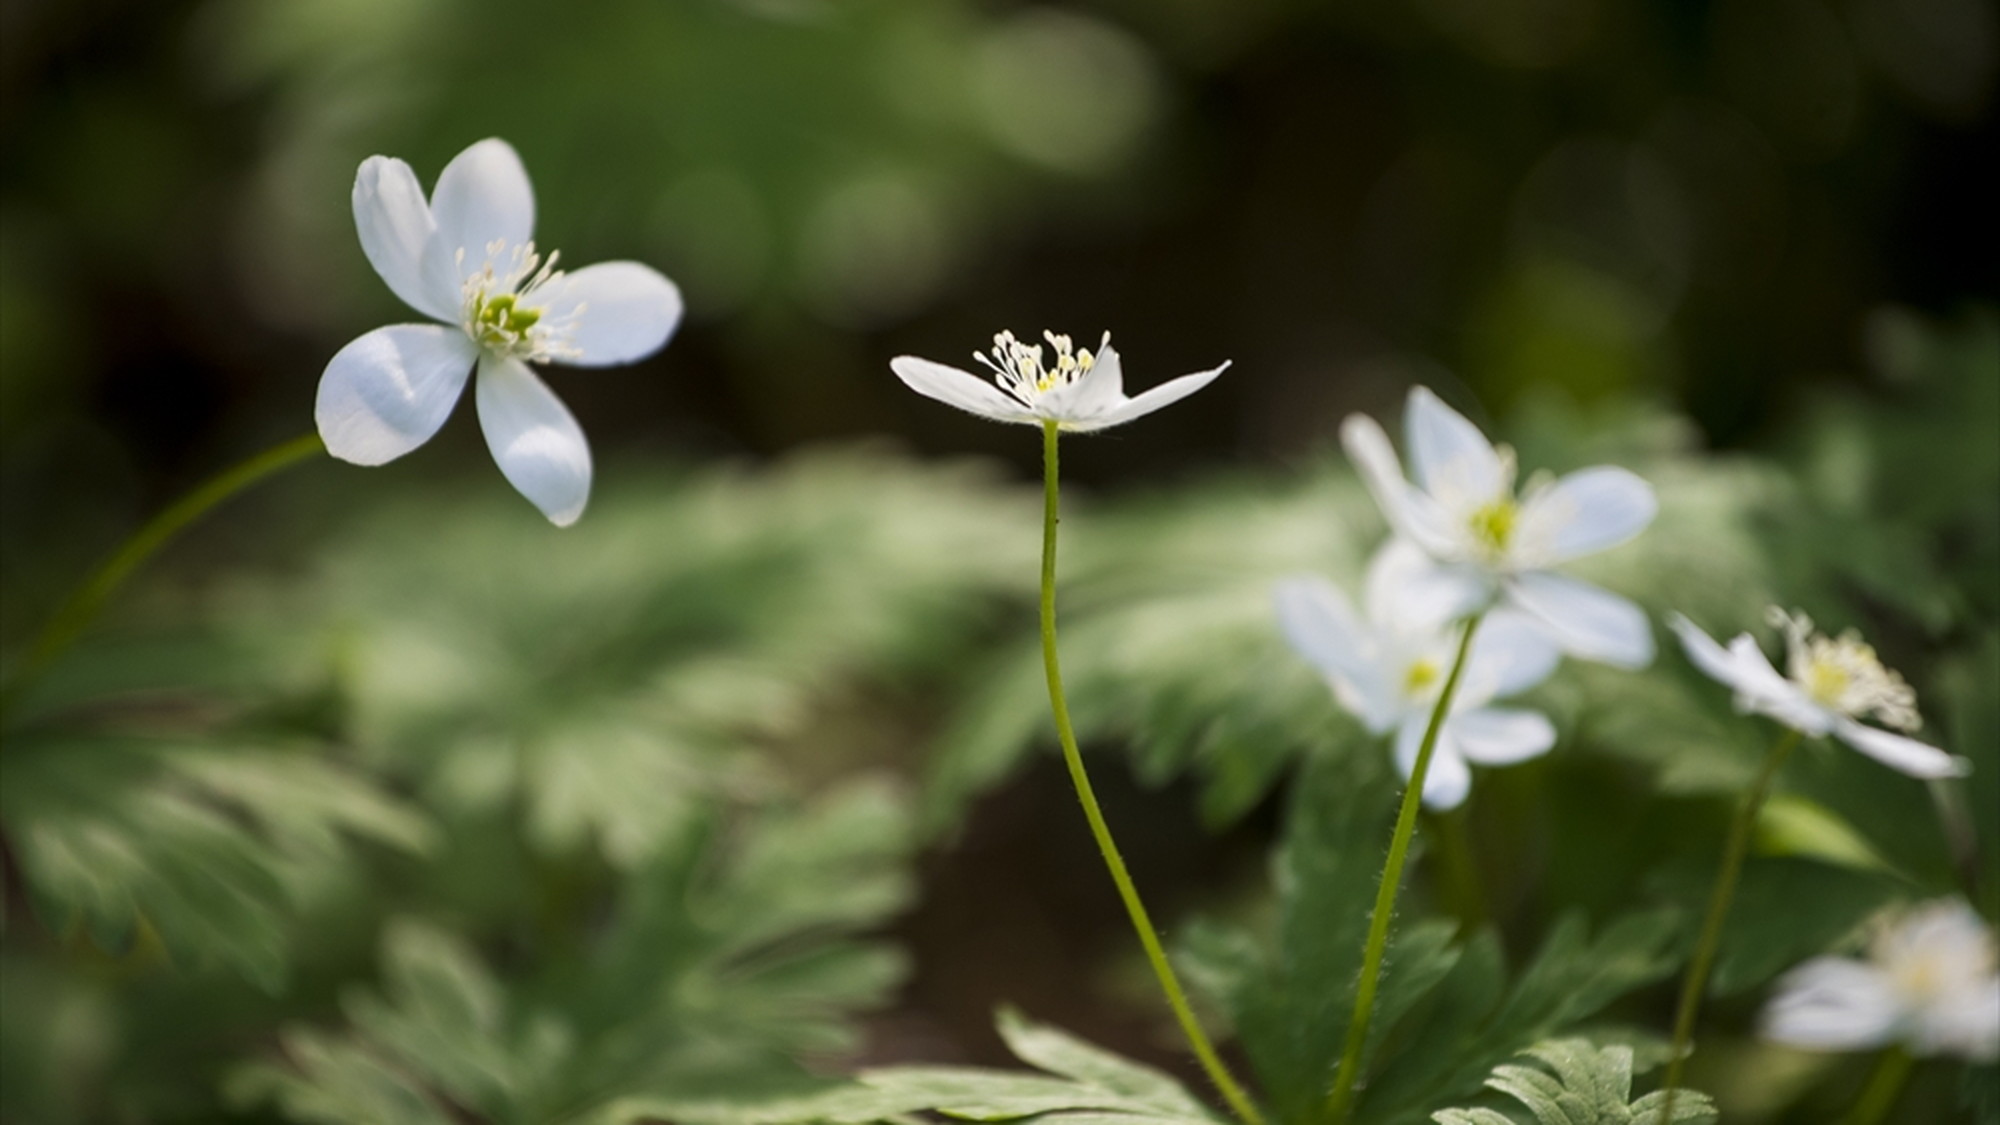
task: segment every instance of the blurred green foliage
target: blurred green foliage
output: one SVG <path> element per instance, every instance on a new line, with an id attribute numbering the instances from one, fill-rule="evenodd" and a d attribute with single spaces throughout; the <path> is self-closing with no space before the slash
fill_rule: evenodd
<path id="1" fill-rule="evenodd" d="M 855 1121 L 924 1110 L 1182 1123 L 1208 1120 L 1207 1093 L 1158 1037 L 1159 1013 L 1123 993 L 1087 917 L 1064 932 L 1006 910 L 1005 883 L 1103 895 L 1065 795 L 1035 797 L 1050 734 L 1031 620 L 1036 501 L 990 467 L 940 469 L 879 448 L 798 449 L 812 439 L 898 433 L 906 444 L 1032 458 L 1034 444 L 906 397 L 881 368 L 895 352 L 960 355 L 998 327 L 1115 328 L 1140 384 L 1230 356 L 1237 364 L 1201 405 L 1064 452 L 1080 479 L 1148 486 L 1068 498 L 1062 592 L 1070 695 L 1108 791 L 1136 778 L 1134 860 L 1208 1006 L 1281 1114 L 1302 1114 L 1332 1057 L 1393 782 L 1384 760 L 1271 628 L 1270 581 L 1306 569 L 1353 583 L 1383 527 L 1326 436 L 1417 378 L 1489 406 L 1526 466 L 1630 465 L 1660 489 L 1657 526 L 1586 576 L 1720 632 L 1759 630 L 1767 601 L 1865 632 L 1918 689 L 1932 739 L 1976 761 L 1964 786 L 1929 789 L 1834 745 L 1800 754 L 1758 830 L 1692 1076 L 1735 1122 L 1821 1122 L 1849 1105 L 1861 1078 L 1841 1060 L 1776 1050 L 1743 1034 L 1775 973 L 1855 941 L 1879 906 L 1964 888 L 1990 920 L 2000 903 L 2000 319 L 1971 301 L 1994 294 L 1992 107 L 2000 22 L 1981 0 L 1578 0 L 988 4 L 918 0 L 614 0 L 559 9 L 515 0 L 25 0 L 0 9 L 0 667 L 84 565 L 198 474 L 306 421 L 314 373 L 356 331 L 400 314 L 355 247 L 346 186 L 365 155 L 402 155 L 427 177 L 473 138 L 503 134 L 525 154 L 541 199 L 541 238 L 576 259 L 645 258 L 684 285 L 691 322 L 663 358 L 559 384 L 603 453 L 599 494 L 582 526 L 557 535 L 520 510 L 462 425 L 397 467 L 281 481 L 205 527 L 6 714 L 0 756 L 0 1118 L 10 1121 Z M 1418 859 L 1370 1061 L 1369 1120 L 1542 1118 L 1541 1094 L 1616 1121 L 1657 1056 L 1670 985 L 1729 808 L 1769 734 L 1669 651 L 1645 675 L 1571 666 L 1535 694 L 1563 735 L 1550 758 L 1483 777 L 1466 822 L 1491 923 L 1461 936 L 1431 858 Z M 1095 982 L 1048 1015 L 1119 1052 L 1008 1014 L 1000 1036 L 1028 1072 L 851 1064 L 1004 1060 L 982 1028 L 927 1009 L 909 973 L 1004 979 L 895 927 L 970 855 L 993 866 L 992 949 L 1062 950 Z M 1995 1119 L 1994 1072 L 1925 1065 L 1899 1110 L 1912 1122 Z M 1179 869 L 1177 805 L 1268 867 Z M 1051 840 L 1060 871 L 984 855 L 995 815 Z M 1153 482 L 1155 470 L 1227 453 L 1248 464 Z"/>
<path id="2" fill-rule="evenodd" d="M 285 565 L 217 570 L 192 549 L 8 710 L 0 805 L 9 874 L 0 1032 L 7 1116 L 33 1121 L 255 1119 L 269 1111 L 305 1121 L 777 1120 L 820 1097 L 827 1066 L 861 1043 L 863 1013 L 893 1002 L 906 957 L 873 933 L 911 903 L 919 844 L 950 852 L 981 795 L 1015 775 L 1051 742 L 1032 651 L 1033 495 L 982 470 L 924 467 L 885 452 L 827 450 L 762 469 L 612 470 L 588 520 L 556 533 L 500 488 L 457 486 L 375 498 L 332 524 L 300 517 Z M 1768 600 L 1862 626 L 1918 688 L 1933 738 L 1976 763 L 1965 789 L 1931 790 L 1838 746 L 1815 747 L 1783 775 L 1722 949 L 1715 1035 L 1745 1019 L 1775 973 L 1851 938 L 1881 905 L 1971 885 L 1989 916 L 1995 906 L 1994 591 L 1994 459 L 1932 475 L 1921 505 L 1899 491 L 1940 443 L 1975 449 L 1999 331 L 1990 313 L 1936 325 L 1886 312 L 1877 326 L 1925 357 L 1891 399 L 1868 410 L 1836 401 L 1798 423 L 1777 457 L 1703 455 L 1671 416 L 1640 406 L 1526 409 L 1514 438 L 1528 464 L 1563 469 L 1613 456 L 1658 484 L 1659 524 L 1590 572 L 1658 612 L 1681 608 L 1718 631 L 1759 627 Z M 1068 509 L 1064 648 L 1085 741 L 1155 786 L 1184 775 L 1212 828 L 1276 818 L 1270 885 L 1240 879 L 1175 928 L 1192 981 L 1235 1033 L 1274 1112 L 1301 1120 L 1325 1088 L 1395 789 L 1382 748 L 1345 718 L 1271 625 L 1270 581 L 1303 568 L 1353 581 L 1382 528 L 1349 469 L 1323 458 L 1290 473 L 1246 473 Z M 1549 759 L 1482 776 L 1467 824 L 1492 923 L 1463 936 L 1427 857 L 1393 945 L 1363 1115 L 1410 1123 L 1475 1095 L 1493 1068 L 1550 1037 L 1581 1033 L 1658 1057 L 1656 1033 L 1728 807 L 1770 734 L 1669 650 L 1644 674 L 1572 665 L 1536 694 L 1563 734 Z M 1763 1056 L 1724 1039 L 1700 1058 L 1695 1081 L 1766 1119 L 1786 1106 L 1732 1094 L 1729 1075 Z M 1831 1112 L 1844 1086 L 1821 1062 L 1827 1095 L 1794 1086 L 1795 1113 Z M 1824 483 L 1833 447 L 1864 465 L 1852 490 Z M 933 1086 L 867 1078 L 915 1107 Z M 1946 1112 L 1938 1068 L 1910 1096 Z M 1864 562 L 1884 557 L 1910 569 L 1895 583 Z"/>

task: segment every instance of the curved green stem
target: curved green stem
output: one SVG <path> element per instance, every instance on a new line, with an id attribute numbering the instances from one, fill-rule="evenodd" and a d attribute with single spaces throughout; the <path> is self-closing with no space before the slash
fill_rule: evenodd
<path id="1" fill-rule="evenodd" d="M 1245 1125 L 1263 1125 L 1262 1116 L 1228 1069 L 1199 1024 L 1165 952 L 1108 827 L 1087 774 L 1069 716 L 1058 660 L 1055 615 L 1055 585 L 1059 487 L 1057 423 L 1044 423 L 1045 510 L 1040 599 L 1041 643 L 1054 721 L 1069 774 L 1095 840 L 1153 970 L 1181 1028 L 1213 1085 Z"/>
<path id="2" fill-rule="evenodd" d="M 1900 1047 L 1892 1047 L 1881 1055 L 1862 1092 L 1841 1125 L 1877 1125 L 1894 1104 L 1911 1074 L 1914 1064 L 1914 1057 Z"/>
<path id="3" fill-rule="evenodd" d="M 1787 729 L 1774 743 L 1754 784 L 1745 795 L 1735 816 L 1693 958 L 1679 997 L 1669 1064 L 1663 1087 L 1666 1092 L 1659 1121 L 1665 1125 L 1673 1120 L 1672 1114 L 1700 1004 L 1758 814 L 1781 766 L 1802 738 L 1798 731 Z"/>
<path id="4" fill-rule="evenodd" d="M 253 484 L 325 448 L 319 436 L 313 432 L 263 452 L 215 476 L 153 518 L 132 535 L 66 598 L 35 637 L 21 663 L 0 692 L 0 711 L 6 710 L 22 687 L 73 643 L 107 602 L 137 568 L 180 531 L 213 508 Z"/>
<path id="5" fill-rule="evenodd" d="M 1344 1122 L 1351 1111 L 1386 948 L 1389 928 L 1403 870 L 1416 825 L 1423 788 L 1438 737 L 1465 668 L 1474 637 L 1483 615 L 1474 615 L 1465 624 L 1452 667 L 1429 720 L 1401 805 L 1371 918 L 1353 1012 L 1335 1082 L 1327 1103 L 1327 1118 L 1336 1123 Z"/>

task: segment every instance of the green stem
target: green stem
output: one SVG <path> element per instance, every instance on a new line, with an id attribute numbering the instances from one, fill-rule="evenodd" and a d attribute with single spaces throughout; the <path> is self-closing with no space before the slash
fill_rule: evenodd
<path id="1" fill-rule="evenodd" d="M 1468 934 L 1486 923 L 1486 904 L 1477 865 L 1471 845 L 1465 809 L 1461 807 L 1427 817 L 1432 830 L 1440 842 L 1439 857 L 1455 912 L 1460 918 L 1461 934 Z"/>
<path id="2" fill-rule="evenodd" d="M 0 713 L 10 706 L 20 690 L 78 638 L 110 598 L 142 563 L 190 523 L 247 487 L 325 448 L 317 433 L 304 435 L 261 453 L 212 478 L 141 527 L 66 598 L 35 637 L 23 659 L 0 692 Z"/>
<path id="3" fill-rule="evenodd" d="M 1670 1123 L 1702 996 L 1718 948 L 1722 927 L 1728 912 L 1759 811 L 1765 801 L 1780 767 L 1802 738 L 1798 731 L 1788 729 L 1778 738 L 1767 755 L 1761 771 L 1740 804 L 1726 844 L 1722 865 L 1715 883 L 1693 958 L 1679 998 L 1669 1064 L 1664 1084 L 1666 1093 L 1659 1122 Z"/>
<path id="4" fill-rule="evenodd" d="M 1431 714 L 1401 805 L 1375 903 L 1366 943 L 1355 1003 L 1335 1083 L 1327 1103 L 1327 1117 L 1336 1124 L 1345 1122 L 1351 1110 L 1386 949 L 1390 922 L 1421 803 L 1421 796 L 1438 737 L 1465 668 L 1482 614 L 1468 618 L 1448 677 Z"/>
<path id="5" fill-rule="evenodd" d="M 1913 1070 L 1914 1057 L 1899 1047 L 1892 1047 L 1881 1055 L 1864 1089 L 1841 1125 L 1877 1125 L 1896 1101 Z"/>
<path id="6" fill-rule="evenodd" d="M 1214 1086 L 1245 1125 L 1263 1125 L 1262 1116 L 1228 1069 L 1199 1024 L 1109 830 L 1086 771 L 1069 716 L 1058 660 L 1055 614 L 1055 585 L 1059 487 L 1057 423 L 1047 421 L 1044 427 L 1045 508 L 1040 601 L 1041 640 L 1050 699 L 1058 736 L 1070 776 L 1095 840 L 1153 970 L 1181 1028 Z"/>

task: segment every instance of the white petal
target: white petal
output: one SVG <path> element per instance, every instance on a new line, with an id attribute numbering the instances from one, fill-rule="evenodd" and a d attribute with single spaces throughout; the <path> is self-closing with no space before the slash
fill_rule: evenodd
<path id="1" fill-rule="evenodd" d="M 1970 772 L 1970 763 L 1932 746 L 1898 734 L 1864 725 L 1851 719 L 1841 718 L 1836 721 L 1831 731 L 1839 738 L 1863 753 L 1896 770 L 1912 777 L 1928 779 L 1962 776 Z"/>
<path id="2" fill-rule="evenodd" d="M 1438 564 L 1417 544 L 1393 536 L 1379 549 L 1369 565 L 1364 585 L 1366 609 L 1370 620 L 1382 630 L 1404 636 L 1428 635 L 1477 609 L 1489 596 L 1488 584 L 1479 575 L 1461 567 Z"/>
<path id="3" fill-rule="evenodd" d="M 438 229 L 433 260 L 445 264 L 452 263 L 457 251 L 464 250 L 463 268 L 451 271 L 449 276 L 461 277 L 481 267 L 490 244 L 503 243 L 508 247 L 523 247 L 532 237 L 535 219 L 535 203 L 530 181 L 519 157 L 510 144 L 497 138 L 490 138 L 471 145 L 452 160 L 440 174 L 430 205 Z"/>
<path id="4" fill-rule="evenodd" d="M 1538 565 L 1551 565 L 1613 547 L 1634 537 L 1655 518 L 1658 503 L 1648 482 L 1621 467 L 1599 466 L 1569 474 L 1525 500 L 1516 532 L 1517 550 Z"/>
<path id="5" fill-rule="evenodd" d="M 415 173 L 402 160 L 374 155 L 360 165 L 351 195 L 358 236 L 367 259 L 394 294 L 416 310 L 441 321 L 453 322 L 458 318 L 458 286 L 432 284 L 422 265 L 436 226 Z"/>
<path id="6" fill-rule="evenodd" d="M 1680 639 L 1684 651 L 1691 662 L 1706 675 L 1733 689 L 1742 689 L 1736 659 L 1708 634 L 1681 613 L 1672 613 L 1668 619 L 1668 625 Z"/>
<path id="7" fill-rule="evenodd" d="M 1340 432 L 1342 444 L 1392 528 L 1439 560 L 1453 560 L 1464 553 L 1464 545 L 1447 517 L 1434 500 L 1409 485 L 1386 434 L 1372 418 L 1356 414 L 1344 419 Z"/>
<path id="8" fill-rule="evenodd" d="M 1538 685 L 1554 672 L 1561 658 L 1561 651 L 1534 619 L 1518 610 L 1502 607 L 1488 613 L 1474 639 L 1463 690 L 1463 698 L 1491 699 L 1514 695 Z"/>
<path id="9" fill-rule="evenodd" d="M 1779 979 L 1777 993 L 1762 1015 L 1762 1034 L 1767 1038 L 1801 1047 L 1822 1050 L 1862 1050 L 1884 1045 L 1891 1040 L 1901 1014 L 1892 985 L 1877 968 L 1851 959 L 1823 957 L 1805 963 Z"/>
<path id="10" fill-rule="evenodd" d="M 1185 375 L 1156 386 L 1137 396 L 1123 401 L 1104 414 L 1067 427 L 1082 432 L 1094 431 L 1122 424 L 1165 407 L 1185 398 L 1206 386 L 1230 366 L 1228 361 L 1208 371 Z"/>
<path id="11" fill-rule="evenodd" d="M 1038 405 L 1046 415 L 1067 420 L 1072 423 L 1068 428 L 1080 430 L 1092 422 L 1106 417 L 1127 400 L 1122 386 L 1122 363 L 1114 349 L 1106 343 L 1095 356 L 1092 367 L 1073 383 L 1053 389 L 1041 397 Z"/>
<path id="12" fill-rule="evenodd" d="M 1415 476 L 1420 487 L 1441 501 L 1458 500 L 1474 504 L 1486 503 L 1511 486 L 1498 453 L 1476 426 L 1448 406 L 1425 386 L 1412 387 L 1406 409 L 1405 424 Z"/>
<path id="13" fill-rule="evenodd" d="M 578 366 L 605 366 L 632 362 L 652 354 L 664 345 L 680 321 L 684 307 L 679 289 L 668 279 L 650 267 L 630 260 L 595 264 L 570 273 L 524 296 L 523 305 L 541 308 L 545 323 L 569 320 L 567 343 L 581 354 L 556 356 L 555 362 Z"/>
<path id="14" fill-rule="evenodd" d="M 1650 663 L 1655 652 L 1650 627 L 1645 614 L 1634 602 L 1584 582 L 1556 573 L 1536 571 L 1517 575 L 1506 587 L 1513 603 L 1533 616 L 1561 648 L 1571 655 L 1629 669 L 1641 668 Z"/>
<path id="15" fill-rule="evenodd" d="M 1548 718 L 1539 712 L 1500 708 L 1480 708 L 1453 714 L 1447 721 L 1448 729 L 1454 743 L 1462 756 L 1471 762 L 1489 766 L 1509 765 L 1542 755 L 1552 748 L 1556 739 L 1556 731 Z"/>
<path id="16" fill-rule="evenodd" d="M 1470 770 L 1451 737 L 1450 721 L 1441 731 L 1427 770 L 1422 797 L 1423 805 L 1435 811 L 1447 811 L 1462 804 L 1469 792 L 1471 781 Z M 1399 771 L 1406 780 L 1412 776 L 1424 733 L 1428 726 L 1429 712 L 1409 716 L 1399 730 L 1394 751 L 1394 758 Z"/>
<path id="17" fill-rule="evenodd" d="M 439 430 L 462 391 L 478 349 L 460 330 L 437 325 L 398 325 L 372 331 L 347 344 L 329 361 L 318 387 L 315 411 L 316 426 L 331 455 L 361 465 L 381 465 L 420 446 Z"/>
<path id="18" fill-rule="evenodd" d="M 1386 676 L 1380 644 L 1371 631 L 1357 618 L 1347 598 L 1335 585 L 1315 576 L 1300 576 L 1281 581 L 1274 589 L 1274 601 L 1280 628 L 1293 648 L 1328 679 L 1344 706 L 1374 729 L 1386 729 L 1398 705 Z"/>
<path id="19" fill-rule="evenodd" d="M 570 412 L 536 374 L 517 359 L 482 354 L 475 396 L 481 424 L 489 447 L 504 476 L 557 526 L 569 526 L 580 516 L 588 500 L 592 474 L 591 456 L 584 435 Z"/>
<path id="20" fill-rule="evenodd" d="M 1919 1014 L 1915 1031 L 1919 1053 L 1949 1053 L 1976 1062 L 1989 1063 L 2000 1057 L 2000 978 L 1987 977 L 1939 999 L 1935 1005 Z"/>
<path id="21" fill-rule="evenodd" d="M 900 356 L 891 361 L 892 371 L 908 386 L 919 393 L 959 409 L 1001 422 L 1038 424 L 1039 420 L 1033 412 L 991 382 L 969 372 L 913 356 Z"/>
<path id="22" fill-rule="evenodd" d="M 1728 647 L 1728 657 L 1734 662 L 1737 691 L 1735 703 L 1740 711 L 1767 715 L 1786 725 L 1812 736 L 1824 735 L 1840 721 L 1838 715 L 1814 701 L 1797 685 L 1779 673 L 1751 635 L 1744 633 L 1733 638 Z"/>

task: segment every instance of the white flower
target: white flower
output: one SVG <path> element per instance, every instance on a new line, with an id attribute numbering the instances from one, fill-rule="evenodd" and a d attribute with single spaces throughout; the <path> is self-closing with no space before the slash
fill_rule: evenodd
<path id="1" fill-rule="evenodd" d="M 1924 779 L 1957 776 L 1969 771 L 1970 763 L 1908 737 L 1865 725 L 1856 719 L 1870 714 L 1886 725 L 1910 732 L 1920 725 L 1913 691 L 1897 673 L 1883 666 L 1872 647 L 1851 630 L 1836 639 L 1814 633 L 1811 621 L 1803 615 L 1789 615 L 1774 607 L 1770 611 L 1772 623 L 1784 631 L 1788 646 L 1788 676 L 1779 674 L 1748 633 L 1737 635 L 1726 649 L 1681 614 L 1669 620 L 1691 661 L 1707 675 L 1735 690 L 1738 710 L 1766 715 L 1809 736 L 1832 735 L 1899 772 Z"/>
<path id="2" fill-rule="evenodd" d="M 1392 538 L 1371 562 L 1364 586 L 1365 617 L 1357 615 L 1341 590 L 1317 576 L 1286 579 L 1274 591 L 1280 626 L 1293 647 L 1324 675 L 1340 704 L 1375 734 L 1395 733 L 1394 758 L 1405 779 L 1411 775 L 1430 716 L 1450 670 L 1460 631 L 1452 622 L 1453 581 L 1413 545 Z M 1453 809 L 1465 799 L 1472 781 L 1468 762 L 1494 767 L 1526 760 L 1548 751 L 1556 741 L 1553 725 L 1539 712 L 1487 706 L 1491 700 L 1521 692 L 1548 677 L 1560 655 L 1537 625 L 1522 614 L 1501 607 L 1483 619 L 1432 757 L 1421 798 L 1432 809 Z"/>
<path id="3" fill-rule="evenodd" d="M 384 464 L 422 445 L 441 427 L 477 364 L 476 407 L 487 442 L 504 476 L 554 523 L 564 527 L 576 520 L 587 502 L 592 470 L 589 449 L 576 420 L 527 364 L 547 361 L 591 367 L 633 362 L 662 347 L 684 310 L 677 287 L 649 266 L 627 261 L 607 262 L 567 273 L 555 269 L 557 254 L 540 255 L 531 241 L 536 213 L 531 185 L 517 154 L 505 141 L 490 138 L 465 149 L 444 168 L 428 204 L 412 169 L 401 160 L 374 155 L 360 165 L 352 195 L 361 247 L 378 274 L 401 300 L 441 324 L 404 324 L 377 329 L 354 340 L 331 359 L 319 385 L 315 421 L 332 455 L 362 465 Z"/>
<path id="4" fill-rule="evenodd" d="M 1792 1045 L 1817 1050 L 1865 1050 L 1897 1043 L 1918 1055 L 1952 1054 L 1979 1063 L 2000 1058 L 2000 981 L 1993 933 L 1970 907 L 1958 900 L 1940 900 L 1915 910 L 1877 933 L 1867 961 L 1828 955 L 1802 964 L 1782 977 L 1761 1021 L 1764 1037 Z"/>
<path id="5" fill-rule="evenodd" d="M 1394 530 L 1462 577 L 1469 609 L 1491 600 L 1496 594 L 1536 618 L 1567 653 L 1621 667 L 1640 668 L 1653 659 L 1653 640 L 1645 614 L 1627 599 L 1553 571 L 1554 566 L 1629 541 L 1650 523 L 1658 508 L 1650 485 L 1627 470 L 1606 466 L 1583 469 L 1556 480 L 1531 480 L 1518 499 L 1514 489 L 1516 469 L 1512 450 L 1490 444 L 1476 427 L 1422 386 L 1410 392 L 1405 422 L 1416 483 L 1406 480 L 1388 437 L 1372 418 L 1352 415 L 1341 425 L 1342 442 Z"/>
<path id="6" fill-rule="evenodd" d="M 1097 353 L 1074 349 L 1071 337 L 1044 332 L 1055 358 L 1045 367 L 1043 346 L 1021 343 L 1010 331 L 995 335 L 991 356 L 976 353 L 975 358 L 993 372 L 994 382 L 965 370 L 912 356 L 899 356 L 891 362 L 892 371 L 913 390 L 946 404 L 996 421 L 1040 425 L 1051 420 L 1067 431 L 1088 432 L 1122 424 L 1176 402 L 1207 385 L 1229 366 L 1228 362 L 1210 370 L 1177 378 L 1131 398 L 1123 392 L 1121 363 L 1105 332 Z"/>

